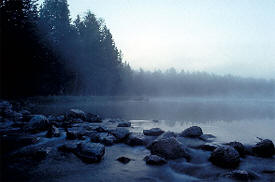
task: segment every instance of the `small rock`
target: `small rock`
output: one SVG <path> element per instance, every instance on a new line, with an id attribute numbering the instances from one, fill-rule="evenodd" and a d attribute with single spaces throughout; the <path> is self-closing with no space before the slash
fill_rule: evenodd
<path id="1" fill-rule="evenodd" d="M 60 135 L 59 129 L 56 127 L 52 125 L 48 131 L 46 135 L 47 138 L 55 137 L 59 137 Z"/>
<path id="2" fill-rule="evenodd" d="M 249 181 L 257 178 L 259 176 L 255 174 L 255 173 L 244 170 L 235 170 L 230 172 L 229 172 L 222 175 L 224 177 L 230 178 L 235 180 L 242 181 Z"/>
<path id="3" fill-rule="evenodd" d="M 123 121 L 123 122 L 118 123 L 117 127 L 130 127 L 131 126 L 131 122 L 127 121 Z"/>
<path id="4" fill-rule="evenodd" d="M 146 162 L 146 164 L 153 165 L 162 165 L 167 163 L 167 161 L 163 158 L 156 155 L 148 155 L 150 156 L 146 156 L 144 159 Z"/>
<path id="5" fill-rule="evenodd" d="M 152 144 L 148 147 L 152 154 L 154 154 L 162 157 L 166 159 L 175 159 L 184 157 L 189 160 L 190 159 L 190 155 L 189 155 L 185 146 L 178 141 L 173 137 L 169 137 L 171 138 L 165 138 L 152 142 Z"/>
<path id="6" fill-rule="evenodd" d="M 116 160 L 124 164 L 126 164 L 130 162 L 132 160 L 126 157 L 123 156 L 116 159 Z"/>
<path id="7" fill-rule="evenodd" d="M 203 135 L 202 129 L 200 127 L 196 126 L 192 126 L 192 127 L 185 129 L 182 133 L 181 131 L 180 136 L 185 137 L 201 137 L 199 136 Z"/>
<path id="8" fill-rule="evenodd" d="M 217 148 L 211 153 L 211 155 L 209 159 L 212 163 L 218 166 L 225 168 L 234 168 L 238 166 L 240 162 L 240 156 L 239 154 L 233 147 L 229 146 L 221 146 Z"/>
<path id="9" fill-rule="evenodd" d="M 255 154 L 260 157 L 271 157 L 275 154 L 275 150 L 273 142 L 270 140 L 266 139 L 264 140 L 263 140 L 257 143 L 252 149 Z"/>
<path id="10" fill-rule="evenodd" d="M 158 136 L 164 133 L 164 131 L 159 128 L 154 128 L 147 130 L 143 130 L 143 134 L 149 136 Z"/>
<path id="11" fill-rule="evenodd" d="M 98 162 L 101 160 L 105 152 L 105 146 L 99 143 L 84 142 L 79 144 L 78 143 L 77 150 L 75 153 L 83 162 L 91 163 Z"/>

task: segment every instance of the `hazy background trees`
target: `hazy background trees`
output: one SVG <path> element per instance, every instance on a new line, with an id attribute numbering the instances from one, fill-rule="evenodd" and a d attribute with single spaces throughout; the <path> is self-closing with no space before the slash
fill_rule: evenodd
<path id="1" fill-rule="evenodd" d="M 184 71 L 178 72 L 173 68 L 162 71 L 158 71 L 150 72 L 141 70 L 137 71 L 132 70 L 128 63 L 123 60 L 122 52 L 116 46 L 110 31 L 102 19 L 97 18 L 94 14 L 89 11 L 82 17 L 78 15 L 73 21 L 70 17 L 67 0 L 45 0 L 39 8 L 36 0 L 4 0 L 0 2 L 1 23 L 0 21 L 1 33 L 1 96 L 62 95 L 121 95 L 156 96 L 211 96 L 222 95 L 271 96 L 275 96 L 275 81 L 262 79 L 248 78 L 244 78 L 228 75 L 224 76 L 220 76 L 203 72 L 188 72 Z"/>

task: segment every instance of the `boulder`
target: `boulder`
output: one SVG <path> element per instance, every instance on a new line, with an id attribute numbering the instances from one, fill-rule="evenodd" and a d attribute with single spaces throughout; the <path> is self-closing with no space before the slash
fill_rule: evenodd
<path id="1" fill-rule="evenodd" d="M 166 138 L 160 139 L 155 141 L 149 146 L 148 147 L 152 154 L 154 154 L 162 157 L 166 159 L 175 159 L 184 157 L 189 160 L 190 159 L 190 155 L 189 155 L 185 146 L 178 141 L 173 137 L 169 137 L 171 138 Z"/>
<path id="2" fill-rule="evenodd" d="M 92 132 L 94 133 L 90 133 L 90 137 L 92 142 L 100 143 L 108 146 L 113 145 L 117 140 L 112 134 L 101 132 L 102 133 Z"/>
<path id="3" fill-rule="evenodd" d="M 180 133 L 180 136 L 185 137 L 201 137 L 199 136 L 203 135 L 202 129 L 200 127 L 196 126 L 191 126 L 193 127 L 190 127 L 186 129 Z"/>
<path id="4" fill-rule="evenodd" d="M 265 139 L 259 142 L 254 146 L 253 147 L 252 149 L 255 154 L 260 157 L 271 157 L 275 154 L 275 150 L 274 145 L 272 141 L 268 139 Z"/>
<path id="5" fill-rule="evenodd" d="M 96 123 L 101 123 L 102 122 L 102 118 L 101 118 L 97 115 L 89 113 L 87 113 L 86 116 L 86 120 L 87 122 Z"/>
<path id="6" fill-rule="evenodd" d="M 71 140 L 82 139 L 85 137 L 83 137 L 86 133 L 84 132 L 86 131 L 81 128 L 69 128 L 67 129 L 66 130 L 66 139 Z"/>
<path id="7" fill-rule="evenodd" d="M 130 133 L 128 129 L 124 128 L 117 128 L 109 130 L 109 134 L 110 133 L 115 136 L 118 142 L 122 141 L 128 137 Z"/>
<path id="8" fill-rule="evenodd" d="M 118 123 L 117 127 L 130 127 L 131 126 L 131 122 L 127 121 L 123 121 L 123 122 Z"/>
<path id="9" fill-rule="evenodd" d="M 32 133 L 44 131 L 49 129 L 51 127 L 51 123 L 49 121 L 46 116 L 42 115 L 34 115 L 31 119 L 26 126 L 26 130 L 29 131 L 34 132 Z"/>
<path id="10" fill-rule="evenodd" d="M 159 156 L 155 155 L 149 155 L 148 157 L 147 155 L 144 159 L 146 162 L 146 164 L 153 165 L 162 165 L 167 163 L 167 161 L 163 158 Z"/>
<path id="11" fill-rule="evenodd" d="M 159 128 L 154 128 L 147 130 L 143 130 L 143 134 L 149 136 L 158 136 L 164 133 L 164 131 Z"/>
<path id="12" fill-rule="evenodd" d="M 124 164 L 126 164 L 130 162 L 132 160 L 130 158 L 122 156 L 122 157 L 117 158 L 116 160 Z"/>
<path id="13" fill-rule="evenodd" d="M 79 144 L 78 145 L 75 153 L 83 162 L 90 163 L 99 162 L 102 158 L 103 157 L 105 152 L 105 146 L 99 143 L 83 142 Z"/>
<path id="14" fill-rule="evenodd" d="M 73 119 L 77 119 L 86 120 L 86 113 L 84 111 L 77 109 L 71 109 L 71 110 L 67 112 L 66 117 L 66 119 L 70 119 L 69 120 Z"/>
<path id="15" fill-rule="evenodd" d="M 228 145 L 232 147 L 236 150 L 237 150 L 240 155 L 240 156 L 244 156 L 246 152 L 245 153 L 245 148 L 242 143 L 234 141 L 235 142 L 226 143 L 226 145 Z"/>
<path id="16" fill-rule="evenodd" d="M 240 156 L 237 150 L 230 146 L 219 146 L 212 152 L 210 157 L 209 159 L 213 164 L 223 168 L 235 168 L 239 165 L 240 161 Z"/>
<path id="17" fill-rule="evenodd" d="M 60 135 L 59 129 L 53 125 L 49 128 L 49 129 L 47 133 L 46 134 L 47 139 L 48 138 L 55 137 L 59 137 Z"/>
<path id="18" fill-rule="evenodd" d="M 145 138 L 143 134 L 139 133 L 131 133 L 128 137 L 126 141 L 124 142 L 127 144 L 131 146 L 135 146 L 144 145 L 144 142 Z"/>

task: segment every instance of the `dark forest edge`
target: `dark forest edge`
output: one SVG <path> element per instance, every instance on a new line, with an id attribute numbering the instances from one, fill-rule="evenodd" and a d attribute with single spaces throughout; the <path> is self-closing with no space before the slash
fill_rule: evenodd
<path id="1" fill-rule="evenodd" d="M 184 71 L 178 72 L 173 68 L 163 71 L 155 71 L 153 72 L 140 70 L 136 71 L 131 68 L 128 63 L 123 60 L 122 52 L 117 48 L 110 32 L 103 20 L 98 18 L 88 10 L 84 17 L 77 16 L 75 20 L 71 20 L 67 0 L 46 0 L 39 8 L 36 0 L 4 0 L 0 2 L 1 30 L 1 97 L 8 97 L 48 95 L 89 95 L 102 96 L 106 95 L 133 96 L 222 96 L 243 96 L 252 97 L 256 96 L 275 97 L 275 80 L 258 79 L 254 78 L 245 78 L 229 75 L 221 76 L 204 72 L 188 72 Z"/>

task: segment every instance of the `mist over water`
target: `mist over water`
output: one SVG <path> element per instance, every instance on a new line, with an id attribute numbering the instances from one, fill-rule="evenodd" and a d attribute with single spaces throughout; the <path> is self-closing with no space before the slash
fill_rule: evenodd
<path id="1" fill-rule="evenodd" d="M 159 127 L 167 131 L 172 131 L 179 132 L 190 126 L 195 125 L 201 126 L 206 133 L 211 133 L 217 136 L 221 142 L 236 140 L 248 143 L 252 143 L 258 141 L 257 137 L 275 139 L 274 133 L 275 129 L 274 123 L 275 121 L 275 99 L 252 98 L 254 99 L 241 98 L 195 97 L 164 97 L 138 98 L 108 97 L 57 97 L 55 98 L 39 98 L 39 104 L 34 108 L 47 114 L 67 112 L 70 108 L 79 108 L 85 111 L 98 114 L 105 118 L 121 118 L 131 120 L 134 126 L 139 127 L 141 132 L 145 128 Z M 159 120 L 153 123 L 152 120 Z"/>

